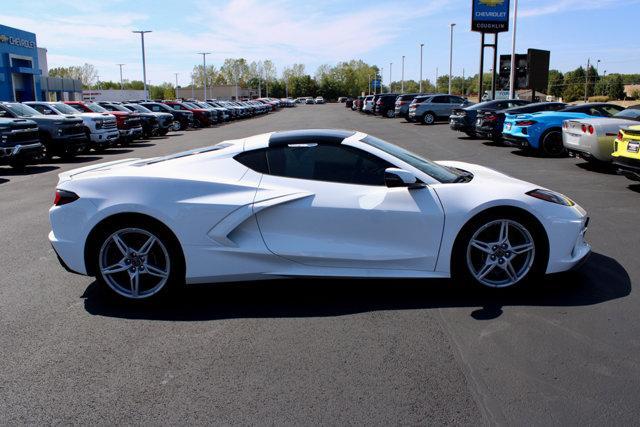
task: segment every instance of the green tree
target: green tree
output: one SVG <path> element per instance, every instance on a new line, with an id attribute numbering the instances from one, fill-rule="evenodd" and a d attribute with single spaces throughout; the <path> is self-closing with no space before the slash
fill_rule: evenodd
<path id="1" fill-rule="evenodd" d="M 552 96 L 558 98 L 563 95 L 564 85 L 564 77 L 563 73 L 557 70 L 549 70 L 548 88 L 547 93 Z"/>
<path id="2" fill-rule="evenodd" d="M 584 67 L 580 67 L 573 71 L 565 73 L 564 78 L 564 87 L 562 95 L 565 102 L 571 102 L 582 99 L 584 98 L 586 77 Z"/>

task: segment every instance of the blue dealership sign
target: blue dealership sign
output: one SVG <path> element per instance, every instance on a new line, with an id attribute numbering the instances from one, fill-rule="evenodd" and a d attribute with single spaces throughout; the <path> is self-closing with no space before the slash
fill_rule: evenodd
<path id="1" fill-rule="evenodd" d="M 381 81 L 379 80 L 372 80 L 371 83 L 371 87 L 375 89 L 377 89 L 381 87 Z"/>
<path id="2" fill-rule="evenodd" d="M 509 16 L 510 0 L 472 0 L 472 21 L 471 30 L 486 33 L 494 33 L 505 32 L 509 30 Z"/>

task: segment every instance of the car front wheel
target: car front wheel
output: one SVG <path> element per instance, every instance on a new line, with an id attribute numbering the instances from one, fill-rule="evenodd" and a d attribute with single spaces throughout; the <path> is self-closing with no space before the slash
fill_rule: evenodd
<path id="1" fill-rule="evenodd" d="M 483 215 L 466 226 L 456 244 L 452 262 L 453 274 L 454 278 L 463 279 L 464 282 L 491 288 L 507 288 L 526 282 L 529 278 L 540 275 L 544 272 L 546 257 L 546 252 L 537 228 L 532 221 L 523 216 L 501 215 Z"/>
<path id="2" fill-rule="evenodd" d="M 183 279 L 181 256 L 174 237 L 162 228 L 149 224 L 145 224 L 141 221 L 134 221 L 126 225 L 115 225 L 104 229 L 98 238 L 99 250 L 95 253 L 96 276 L 97 280 L 121 297 L 134 300 L 148 299 L 152 297 L 156 298 L 168 292 L 170 285 Z"/>

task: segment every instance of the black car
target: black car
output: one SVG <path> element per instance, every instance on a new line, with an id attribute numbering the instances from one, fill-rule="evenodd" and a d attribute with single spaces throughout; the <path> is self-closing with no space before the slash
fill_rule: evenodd
<path id="1" fill-rule="evenodd" d="M 352 108 L 354 100 L 352 100 L 354 99 L 350 97 L 346 99 L 345 104 L 345 108 Z"/>
<path id="2" fill-rule="evenodd" d="M 497 111 L 524 105 L 531 103 L 525 100 L 512 99 L 510 100 L 500 100 L 488 101 L 472 105 L 465 108 L 458 108 L 454 109 L 450 117 L 450 129 L 462 132 L 471 137 L 476 137 L 476 121 L 478 111 Z"/>
<path id="3" fill-rule="evenodd" d="M 172 130 L 176 131 L 179 130 L 184 130 L 194 125 L 194 117 L 192 112 L 184 110 L 175 110 L 171 108 L 165 104 L 160 102 L 141 102 L 140 104 L 153 112 L 157 112 L 168 113 L 172 114 L 174 121 L 172 125 Z"/>
<path id="4" fill-rule="evenodd" d="M 378 114 L 388 118 L 395 118 L 395 113 L 396 99 L 398 98 L 398 94 L 385 93 L 381 95 L 376 101 L 375 108 L 375 114 Z"/>
<path id="5" fill-rule="evenodd" d="M 561 102 L 540 102 L 519 106 L 502 110 L 488 109 L 481 109 L 477 110 L 476 129 L 475 133 L 478 137 L 492 140 L 498 142 L 502 140 L 502 133 L 506 114 L 522 114 L 547 111 L 558 111 L 564 109 L 567 105 Z"/>
<path id="6" fill-rule="evenodd" d="M 141 116 L 147 114 L 153 114 L 157 119 L 158 125 L 158 129 L 157 133 L 162 136 L 166 135 L 172 128 L 174 120 L 173 115 L 167 112 L 154 112 L 139 104 L 133 103 L 129 103 L 127 104 L 123 104 L 124 107 L 133 112 L 141 113 Z M 143 129 L 144 127 L 144 120 L 143 122 Z"/>

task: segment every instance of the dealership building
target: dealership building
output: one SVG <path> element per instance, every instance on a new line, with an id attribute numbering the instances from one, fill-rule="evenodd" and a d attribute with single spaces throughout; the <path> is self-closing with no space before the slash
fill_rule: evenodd
<path id="1" fill-rule="evenodd" d="M 48 101 L 82 99 L 82 84 L 79 80 L 64 78 L 48 77 L 47 49 L 37 47 L 36 34 L 6 26 L 0 25 L 0 101 L 26 101 L 43 100 Z"/>

